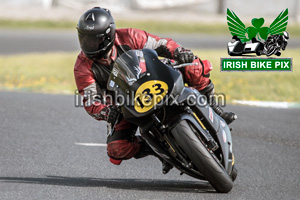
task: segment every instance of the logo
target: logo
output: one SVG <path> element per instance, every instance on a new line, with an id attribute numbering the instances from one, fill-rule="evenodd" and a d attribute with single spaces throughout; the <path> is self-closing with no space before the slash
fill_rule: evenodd
<path id="1" fill-rule="evenodd" d="M 224 126 L 225 128 L 225 121 L 224 123 L 221 119 L 220 122 L 223 128 Z"/>
<path id="2" fill-rule="evenodd" d="M 86 30 L 94 30 L 96 28 L 93 26 L 87 26 L 83 29 Z"/>
<path id="3" fill-rule="evenodd" d="M 226 143 L 227 139 L 227 137 L 225 131 L 223 129 L 222 134 L 224 143 Z"/>
<path id="4" fill-rule="evenodd" d="M 288 32 L 286 31 L 288 22 L 288 8 L 282 11 L 269 26 L 265 26 L 265 18 L 253 18 L 251 21 L 252 26 L 246 26 L 232 10 L 227 9 L 227 23 L 232 37 L 232 41 L 228 42 L 227 49 L 229 56 L 243 56 L 243 58 L 221 58 L 221 71 L 292 71 L 292 58 L 283 58 L 281 59 L 274 57 L 269 56 L 281 56 L 281 51 L 286 50 L 290 36 Z M 252 58 L 256 56 L 261 56 L 265 54 L 266 58 Z M 251 56 L 251 58 L 244 58 L 245 54 Z"/>
<path id="5" fill-rule="evenodd" d="M 282 11 L 272 23 L 269 27 L 263 27 L 265 21 L 264 18 L 252 18 L 251 22 L 253 26 L 246 27 L 233 11 L 227 9 L 227 23 L 232 36 L 233 41 L 228 43 L 228 51 L 229 55 L 241 55 L 249 53 L 256 53 L 257 56 L 264 55 L 270 56 L 274 54 L 280 57 L 281 53 L 280 50 L 285 50 L 287 46 L 287 41 L 289 38 L 289 34 L 286 29 L 288 22 L 288 9 Z M 253 42 L 248 44 L 244 43 L 249 41 Z"/>
<path id="6" fill-rule="evenodd" d="M 211 121 L 212 123 L 213 121 L 213 113 L 211 107 L 209 107 L 209 118 Z"/>
<path id="7" fill-rule="evenodd" d="M 115 82 L 111 80 L 110 81 L 109 85 L 112 89 L 115 85 Z"/>
<path id="8" fill-rule="evenodd" d="M 114 67 L 112 71 L 112 73 L 116 78 L 118 76 L 119 72 L 119 70 L 118 69 Z"/>
<path id="9" fill-rule="evenodd" d="M 86 21 L 90 19 L 94 22 L 95 22 L 95 18 L 94 13 L 89 13 L 85 20 Z"/>

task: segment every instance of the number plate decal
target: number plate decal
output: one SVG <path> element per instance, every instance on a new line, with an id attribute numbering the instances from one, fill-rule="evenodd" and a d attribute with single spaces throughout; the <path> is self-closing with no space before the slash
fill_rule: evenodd
<path id="1" fill-rule="evenodd" d="M 151 109 L 161 101 L 166 95 L 168 91 L 168 86 L 165 82 L 157 80 L 152 80 L 144 83 L 139 87 L 135 95 L 134 107 L 136 111 L 140 113 L 144 113 L 150 110 Z"/>

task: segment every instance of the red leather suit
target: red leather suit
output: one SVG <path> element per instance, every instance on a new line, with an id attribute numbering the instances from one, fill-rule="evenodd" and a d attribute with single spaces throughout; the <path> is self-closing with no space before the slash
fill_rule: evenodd
<path id="1" fill-rule="evenodd" d="M 170 58 L 173 58 L 173 51 L 181 45 L 169 38 L 161 38 L 138 29 L 129 28 L 127 29 L 117 29 L 113 48 L 107 57 L 96 60 L 89 60 L 82 51 L 79 54 L 75 63 L 74 72 L 76 82 L 79 93 L 84 97 L 83 101 L 85 110 L 94 118 L 101 121 L 100 111 L 108 105 L 103 104 L 98 101 L 90 101 L 85 94 L 89 94 L 91 96 L 97 96 L 106 89 L 106 85 L 114 60 L 122 53 L 127 50 L 148 48 L 156 50 L 159 56 Z M 136 131 L 137 127 L 122 119 L 116 126 L 113 135 L 107 138 L 107 151 L 112 163 L 116 164 L 120 164 L 121 160 L 130 159 L 140 152 L 140 144 L 134 135 Z M 212 68 L 209 62 L 205 60 L 202 61 L 198 58 L 193 61 L 198 63 L 198 65 L 188 66 L 182 71 L 185 82 L 190 86 L 195 88 L 200 91 L 206 87 L 209 83 L 209 73 Z"/>

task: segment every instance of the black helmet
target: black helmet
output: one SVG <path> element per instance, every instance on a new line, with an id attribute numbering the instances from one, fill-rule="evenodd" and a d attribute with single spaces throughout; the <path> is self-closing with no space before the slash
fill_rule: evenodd
<path id="1" fill-rule="evenodd" d="M 109 10 L 98 7 L 94 7 L 94 8 L 87 11 L 81 16 L 78 22 L 77 27 L 79 40 L 81 48 L 85 55 L 89 58 L 100 58 L 106 55 L 112 48 L 114 43 L 115 37 L 115 32 L 116 28 L 114 20 Z"/>

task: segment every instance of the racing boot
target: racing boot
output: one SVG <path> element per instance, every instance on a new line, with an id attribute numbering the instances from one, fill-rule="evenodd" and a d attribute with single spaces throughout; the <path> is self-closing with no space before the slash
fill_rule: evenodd
<path id="1" fill-rule="evenodd" d="M 162 172 L 163 174 L 167 174 L 173 167 L 173 165 L 171 165 L 171 164 L 164 160 L 162 160 L 159 156 L 159 158 L 162 162 Z"/>
<path id="2" fill-rule="evenodd" d="M 140 145 L 140 149 L 138 153 L 133 157 L 137 159 L 143 158 L 150 155 L 156 156 L 156 154 L 146 142 L 141 136 L 136 136 L 135 135 L 136 139 Z"/>
<path id="3" fill-rule="evenodd" d="M 133 157 L 137 159 L 143 158 L 147 156 L 152 155 L 158 158 L 162 163 L 162 172 L 163 174 L 167 174 L 173 167 L 173 166 L 164 160 L 155 153 L 142 137 L 138 136 L 137 135 L 137 140 L 138 140 L 141 146 L 140 147 L 140 151 Z"/>
<path id="4" fill-rule="evenodd" d="M 210 81 L 209 83 L 203 90 L 199 91 L 199 92 L 207 97 L 207 100 L 210 105 L 216 113 L 224 119 L 228 125 L 233 122 L 233 121 L 237 119 L 237 115 L 235 113 L 231 112 L 224 112 L 222 108 L 216 103 L 214 95 L 214 84 Z"/>

